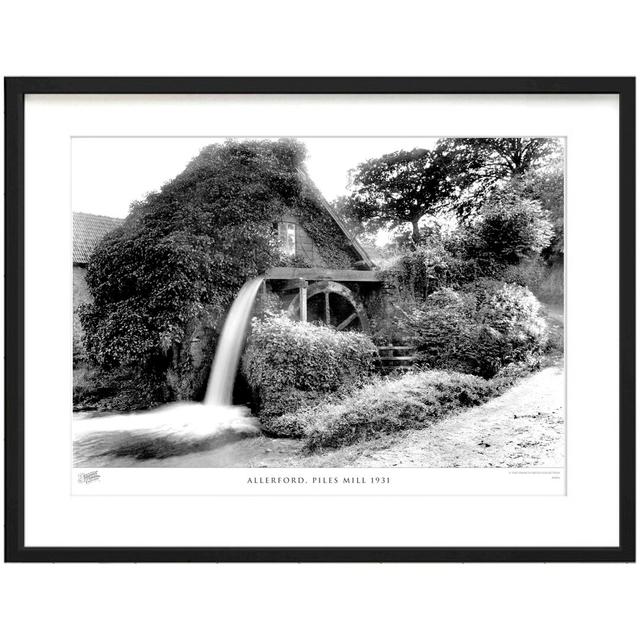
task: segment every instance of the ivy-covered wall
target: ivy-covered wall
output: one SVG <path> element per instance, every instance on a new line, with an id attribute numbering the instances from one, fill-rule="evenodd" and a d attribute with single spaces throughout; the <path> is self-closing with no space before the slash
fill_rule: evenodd
<path id="1" fill-rule="evenodd" d="M 84 332 L 82 328 L 78 311 L 80 305 L 91 302 L 91 296 L 89 292 L 86 280 L 86 268 L 75 264 L 73 267 L 73 358 L 74 366 L 85 359 L 86 355 L 85 349 L 83 344 Z"/>
<path id="2" fill-rule="evenodd" d="M 92 300 L 80 308 L 85 347 L 91 363 L 99 368 L 103 377 L 131 380 L 134 388 L 149 380 L 149 396 L 163 400 L 195 398 L 201 392 L 208 370 L 208 362 L 223 318 L 241 286 L 251 278 L 285 262 L 278 248 L 277 224 L 287 215 L 295 215 L 318 264 L 332 269 L 349 268 L 360 259 L 304 171 L 305 147 L 293 140 L 265 141 L 233 141 L 205 147 L 180 175 L 132 206 L 131 213 L 122 226 L 106 235 L 97 246 L 88 265 L 87 282 Z"/>
<path id="3" fill-rule="evenodd" d="M 281 220 L 293 222 L 297 225 L 296 252 L 297 266 L 313 266 L 337 269 L 346 269 L 354 267 L 361 259 L 348 238 L 324 206 L 321 194 L 308 177 L 302 171 L 299 175 L 301 184 L 297 203 L 286 211 Z"/>

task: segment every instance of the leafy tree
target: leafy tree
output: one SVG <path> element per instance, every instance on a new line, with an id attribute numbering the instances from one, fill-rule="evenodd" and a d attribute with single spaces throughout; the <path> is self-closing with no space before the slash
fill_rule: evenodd
<path id="1" fill-rule="evenodd" d="M 551 156 L 557 156 L 560 150 L 557 140 L 553 138 L 444 138 L 439 141 L 438 148 L 441 152 L 455 156 L 459 163 L 459 167 L 466 166 L 469 173 L 475 178 L 501 179 L 524 175 L 529 171 L 538 167 Z"/>
<path id="2" fill-rule="evenodd" d="M 437 150 L 414 149 L 410 151 L 401 150 L 368 161 L 359 165 L 351 177 L 352 187 L 349 199 L 345 206 L 346 214 L 363 222 L 366 229 L 396 229 L 410 225 L 413 244 L 418 245 L 421 239 L 420 221 L 426 216 L 434 216 L 442 209 L 446 202 L 456 192 L 456 185 L 453 179 L 450 157 Z"/>
<path id="3" fill-rule="evenodd" d="M 550 213 L 550 218 L 553 225 L 553 236 L 551 242 L 542 252 L 542 256 L 550 262 L 557 262 L 563 260 L 564 248 L 564 171 L 562 163 L 555 163 L 543 170 L 531 170 L 515 181 L 513 187 L 515 191 L 524 197 L 538 201 L 544 209 Z"/>
<path id="4" fill-rule="evenodd" d="M 287 207 L 304 207 L 311 197 L 300 172 L 305 152 L 304 147 L 295 141 L 232 141 L 204 148 L 182 173 L 143 201 L 134 203 L 124 224 L 102 240 L 89 263 L 87 281 L 94 301 L 81 311 L 88 355 L 104 371 L 126 370 L 138 380 L 147 379 L 166 386 L 161 399 L 190 397 L 194 390 L 193 365 L 189 348 L 192 338 L 202 327 L 213 329 L 243 283 L 276 263 L 279 258 L 275 225 Z"/>
<path id="5" fill-rule="evenodd" d="M 561 153 L 561 148 L 555 138 L 447 138 L 439 140 L 437 151 L 448 158 L 451 166 L 456 167 L 451 176 L 459 190 L 456 198 L 455 207 L 460 218 L 467 219 L 477 213 L 481 205 L 495 187 L 509 180 L 521 179 L 547 164 L 557 159 Z"/>
<path id="6" fill-rule="evenodd" d="M 355 211 L 350 198 L 347 196 L 339 196 L 331 202 L 331 206 L 337 215 L 341 218 L 350 236 L 358 239 L 359 242 L 368 245 L 372 244 L 375 240 L 375 235 L 368 231 L 365 226 L 362 219 L 359 218 Z"/>
<path id="7" fill-rule="evenodd" d="M 463 253 L 468 257 L 475 260 L 483 273 L 489 274 L 497 267 L 517 264 L 524 258 L 538 254 L 548 246 L 553 236 L 553 228 L 548 211 L 544 210 L 539 202 L 524 197 L 511 187 L 495 192 L 483 205 L 476 220 L 462 231 L 460 245 Z"/>

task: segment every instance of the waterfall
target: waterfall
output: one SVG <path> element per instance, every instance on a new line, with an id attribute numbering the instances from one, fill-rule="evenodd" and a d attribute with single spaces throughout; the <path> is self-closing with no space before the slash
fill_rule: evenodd
<path id="1" fill-rule="evenodd" d="M 241 354 L 255 299 L 264 277 L 256 277 L 243 285 L 229 311 L 221 332 L 204 400 L 204 405 L 215 406 L 227 406 L 232 404 L 232 392 Z"/>
<path id="2" fill-rule="evenodd" d="M 126 415 L 110 415 L 73 419 L 74 466 L 129 466 L 147 458 L 179 460 L 181 456 L 205 452 L 235 440 L 260 435 L 259 423 L 245 406 L 231 406 L 233 386 L 255 298 L 264 277 L 258 277 L 249 281 L 241 288 L 225 320 L 218 344 L 204 402 L 176 402 L 154 409 Z"/>

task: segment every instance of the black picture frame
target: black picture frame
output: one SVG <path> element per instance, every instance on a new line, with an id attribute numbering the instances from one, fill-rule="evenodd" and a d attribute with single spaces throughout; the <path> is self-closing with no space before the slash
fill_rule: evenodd
<path id="1" fill-rule="evenodd" d="M 288 77 L 25 77 L 5 79 L 5 474 L 5 561 L 10 562 L 635 562 L 635 78 L 625 77 Z M 620 537 L 618 547 L 285 547 L 171 547 L 26 547 L 24 537 L 25 498 L 24 485 L 24 164 L 24 101 L 26 94 L 229 94 L 615 94 L 619 97 L 620 225 L 620 322 L 619 525 Z"/>

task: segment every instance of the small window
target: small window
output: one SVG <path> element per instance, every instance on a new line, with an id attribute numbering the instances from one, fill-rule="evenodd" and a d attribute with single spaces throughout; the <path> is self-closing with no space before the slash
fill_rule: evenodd
<path id="1" fill-rule="evenodd" d="M 286 255 L 290 256 L 294 256 L 296 252 L 296 225 L 293 223 L 285 222 L 281 222 L 278 227 L 280 244 L 282 252 Z"/>

